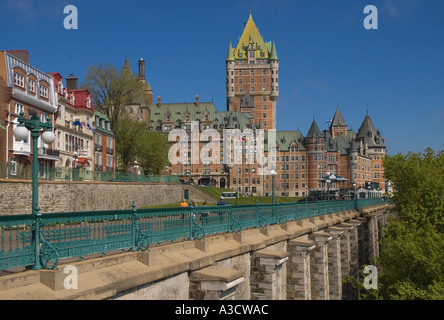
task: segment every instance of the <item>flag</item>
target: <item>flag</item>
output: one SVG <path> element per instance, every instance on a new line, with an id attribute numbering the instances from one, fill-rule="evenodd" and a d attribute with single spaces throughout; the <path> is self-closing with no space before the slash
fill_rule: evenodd
<path id="1" fill-rule="evenodd" d="M 73 122 L 73 125 L 78 126 L 82 126 L 82 125 L 79 119 L 77 119 L 77 120 Z"/>
<path id="2" fill-rule="evenodd" d="M 333 121 L 333 119 L 331 119 L 327 121 L 324 123 L 328 123 Z"/>

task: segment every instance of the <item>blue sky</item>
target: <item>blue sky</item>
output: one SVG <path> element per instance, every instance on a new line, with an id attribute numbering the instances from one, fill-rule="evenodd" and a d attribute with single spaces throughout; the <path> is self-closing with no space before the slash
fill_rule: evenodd
<path id="1" fill-rule="evenodd" d="M 230 38 L 236 44 L 241 35 L 251 8 L 255 22 L 265 41 L 275 40 L 280 66 L 280 95 L 277 105 L 277 130 L 299 130 L 305 135 L 308 131 L 314 116 L 321 130 L 326 128 L 338 105 L 349 127 L 357 131 L 368 111 L 375 125 L 387 140 L 388 154 L 422 152 L 429 146 L 437 151 L 444 148 L 444 0 L 229 0 L 223 1 L 211 0 L 167 1 L 141 0 L 111 1 L 95 0 L 1 0 L 0 8 L 0 50 L 27 49 L 30 53 L 30 64 L 45 72 L 59 72 L 65 77 L 74 73 L 82 81 L 89 64 L 110 63 L 120 68 L 127 55 L 135 72 L 139 58 L 146 60 L 146 75 L 154 91 L 154 97 L 161 96 L 163 102 L 192 102 L 197 93 L 202 101 L 213 101 L 218 110 L 225 111 L 225 62 Z M 78 30 L 67 30 L 62 26 L 66 15 L 62 11 L 66 5 L 75 5 L 78 10 Z M 371 4 L 378 8 L 378 30 L 366 30 L 362 24 L 365 18 L 364 7 Z"/>

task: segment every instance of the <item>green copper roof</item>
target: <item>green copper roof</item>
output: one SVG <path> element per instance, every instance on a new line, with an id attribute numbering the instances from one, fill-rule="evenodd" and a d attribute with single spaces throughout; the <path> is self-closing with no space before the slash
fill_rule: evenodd
<path id="1" fill-rule="evenodd" d="M 272 43 L 270 55 L 270 60 L 278 60 L 275 44 L 274 40 L 273 39 Z"/>
<path id="2" fill-rule="evenodd" d="M 234 58 L 234 49 L 233 49 L 231 41 L 229 43 L 229 47 L 227 56 L 227 60 L 225 61 L 232 61 L 236 60 Z"/>

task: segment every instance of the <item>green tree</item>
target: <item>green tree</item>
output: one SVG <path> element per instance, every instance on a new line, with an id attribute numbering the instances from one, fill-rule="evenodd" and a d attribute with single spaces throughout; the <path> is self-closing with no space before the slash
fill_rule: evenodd
<path id="1" fill-rule="evenodd" d="M 118 128 L 116 134 L 116 153 L 119 163 L 121 164 L 120 171 L 125 172 L 133 165 L 135 159 L 137 159 L 145 174 L 163 174 L 165 166 L 169 164 L 168 157 L 168 151 L 170 146 L 167 137 L 159 133 L 149 131 L 146 123 L 132 120 L 128 117 L 123 117 L 118 120 Z"/>
<path id="2" fill-rule="evenodd" d="M 143 104 L 145 101 L 144 92 L 144 84 L 138 81 L 128 69 L 124 68 L 118 73 L 116 67 L 110 64 L 100 64 L 98 65 L 93 65 L 88 68 L 83 86 L 90 92 L 95 108 L 106 115 L 110 120 L 110 125 L 113 132 L 117 132 L 118 120 L 127 114 L 127 106 L 131 104 Z"/>
<path id="3" fill-rule="evenodd" d="M 384 160 L 385 176 L 391 182 L 394 189 L 393 198 L 397 215 L 385 229 L 382 236 L 380 257 L 377 261 L 379 276 L 379 284 L 378 297 L 384 299 L 421 300 L 444 299 L 444 151 L 437 154 L 429 148 L 423 154 L 410 152 L 406 155 L 387 156 Z"/>

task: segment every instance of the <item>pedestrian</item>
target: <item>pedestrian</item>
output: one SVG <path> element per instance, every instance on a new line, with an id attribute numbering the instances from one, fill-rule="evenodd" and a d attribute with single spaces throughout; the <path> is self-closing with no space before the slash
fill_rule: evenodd
<path id="1" fill-rule="evenodd" d="M 180 203 L 180 207 L 188 207 L 188 203 L 187 203 L 186 199 L 182 199 L 184 200 Z"/>
<path id="2" fill-rule="evenodd" d="M 184 208 L 188 207 L 188 204 L 186 199 L 182 199 L 184 200 L 180 203 L 180 207 Z M 181 217 L 182 221 L 182 226 L 186 225 L 185 224 L 185 213 L 182 213 Z"/>
<path id="3" fill-rule="evenodd" d="M 208 222 L 207 219 L 208 221 L 209 212 L 207 211 L 203 212 L 201 214 L 201 220 L 202 224 L 204 222 Z M 208 206 L 207 205 L 207 201 L 204 201 L 202 205 L 204 207 Z"/>

